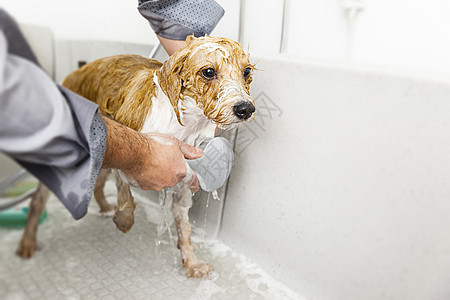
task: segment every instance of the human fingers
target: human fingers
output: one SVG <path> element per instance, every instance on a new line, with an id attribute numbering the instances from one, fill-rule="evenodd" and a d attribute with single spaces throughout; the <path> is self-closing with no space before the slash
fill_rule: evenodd
<path id="1" fill-rule="evenodd" d="M 177 139 L 176 140 L 180 147 L 181 151 L 186 159 L 195 159 L 200 157 L 203 156 L 203 150 L 200 148 L 195 147 L 187 144 Z"/>

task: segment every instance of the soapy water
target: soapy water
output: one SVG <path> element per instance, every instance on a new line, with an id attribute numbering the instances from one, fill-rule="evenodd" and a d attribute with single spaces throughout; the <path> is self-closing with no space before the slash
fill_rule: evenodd
<path id="1" fill-rule="evenodd" d="M 194 251 L 200 260 L 210 263 L 215 269 L 206 279 L 186 278 L 174 235 L 175 228 L 171 210 L 171 193 L 166 191 L 155 201 L 136 194 L 135 199 L 137 203 L 134 227 L 125 235 L 116 229 L 111 219 L 100 218 L 97 213 L 98 208 L 95 200 L 91 202 L 88 215 L 80 221 L 75 221 L 53 195 L 48 203 L 49 218 L 39 227 L 38 240 L 38 250 L 32 259 L 25 261 L 17 257 L 14 253 L 23 230 L 7 229 L 0 229 L 0 257 L 2 268 L 0 275 L 0 289 L 5 299 L 81 299 L 96 298 L 176 300 L 181 299 L 246 299 L 304 299 L 272 277 L 264 270 L 250 259 L 236 252 L 219 240 L 205 239 L 204 229 L 193 225 L 192 242 L 196 246 Z M 108 180 L 105 193 L 110 204 L 115 201 L 115 183 Z"/>
<path id="2" fill-rule="evenodd" d="M 189 186 L 191 186 L 194 182 L 196 178 L 194 171 L 192 169 L 186 161 L 185 160 L 186 170 L 186 174 L 184 178 L 181 180 Z"/>
<path id="3" fill-rule="evenodd" d="M 200 260 L 208 262 L 214 266 L 214 271 L 206 278 L 201 280 L 195 291 L 188 299 L 280 299 L 304 299 L 295 293 L 282 284 L 278 282 L 259 266 L 250 259 L 234 251 L 224 243 L 216 239 L 206 239 L 205 227 L 207 224 L 207 209 L 206 210 L 203 228 L 192 226 L 192 233 L 191 240 L 195 247 L 195 251 Z M 164 239 L 164 232 L 169 240 L 160 244 L 167 245 L 171 245 L 172 253 L 179 257 L 178 251 L 173 251 L 175 242 L 171 233 L 170 226 L 174 226 L 173 217 L 172 221 L 164 224 L 165 231 L 158 231 L 158 239 Z M 167 251 L 164 253 L 158 253 L 159 258 L 166 256 L 165 261 L 170 261 L 167 250 L 160 247 L 158 251 Z M 173 270 L 181 274 L 183 270 L 177 265 L 177 259 L 175 259 L 172 266 Z M 167 199 L 171 197 L 166 194 L 165 199 L 160 202 L 161 209 L 165 211 L 167 204 Z M 156 214 L 150 213 L 147 209 L 147 218 L 154 224 L 159 220 L 150 220 Z M 209 193 L 206 203 L 208 209 L 211 195 L 217 194 L 217 190 L 216 193 Z M 162 218 L 163 222 L 167 221 L 166 216 Z"/>
<path id="4" fill-rule="evenodd" d="M 173 216 L 172 218 L 171 210 L 173 199 L 173 192 L 168 189 L 164 189 L 159 192 L 159 204 L 161 209 L 160 214 L 159 224 L 157 224 L 157 237 L 158 237 L 155 241 L 156 246 L 158 247 L 162 244 L 164 240 L 162 238 L 163 234 L 167 231 L 169 238 L 169 244 L 171 247 L 172 253 L 176 254 L 176 250 L 174 244 L 174 238 L 172 232 Z"/>
<path id="5" fill-rule="evenodd" d="M 117 170 L 118 173 L 122 180 L 127 184 L 133 187 L 141 189 L 140 188 L 140 186 L 138 182 L 133 178 L 129 176 L 128 176 L 120 170 Z"/>
<path id="6" fill-rule="evenodd" d="M 220 201 L 222 200 L 219 198 L 217 190 L 215 190 L 211 192 L 212 195 L 215 200 Z"/>
<path id="7" fill-rule="evenodd" d="M 208 213 L 211 194 L 212 193 L 208 193 L 208 196 L 206 202 L 206 206 L 204 218 L 203 223 L 202 237 L 204 240 L 205 236 L 207 227 Z"/>
<path id="8" fill-rule="evenodd" d="M 276 280 L 258 265 L 250 259 L 241 254 L 237 253 L 224 243 L 216 239 L 206 239 L 205 228 L 207 224 L 207 215 L 211 194 L 216 201 L 221 201 L 216 190 L 208 194 L 204 221 L 203 228 L 196 227 L 192 224 L 192 232 L 191 241 L 195 246 L 196 254 L 200 259 L 214 265 L 214 270 L 207 279 L 202 280 L 201 284 L 195 289 L 195 294 L 190 296 L 188 299 L 229 299 L 230 290 L 235 293 L 233 299 L 304 299 Z M 167 189 L 164 193 L 160 193 L 160 205 L 165 214 L 168 198 L 171 206 L 170 198 L 167 194 Z M 164 224 L 172 249 L 175 242 L 169 226 L 174 224 L 172 216 L 172 222 Z M 151 213 L 146 215 L 149 219 L 156 214 Z M 162 232 L 158 231 L 158 238 L 163 238 Z M 154 223 L 158 220 L 149 220 Z M 163 218 L 165 223 L 167 215 Z M 245 297 L 246 291 L 249 298 Z M 174 269 L 178 268 L 174 265 Z"/>
<path id="9" fill-rule="evenodd" d="M 148 133 L 147 136 L 154 140 L 156 142 L 162 145 L 171 146 L 175 144 L 175 140 L 170 136 L 158 133 Z"/>

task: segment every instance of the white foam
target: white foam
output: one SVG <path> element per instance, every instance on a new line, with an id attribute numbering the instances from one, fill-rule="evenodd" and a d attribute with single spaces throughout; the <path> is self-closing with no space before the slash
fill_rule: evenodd
<path id="1" fill-rule="evenodd" d="M 109 211 L 103 212 L 98 212 L 99 216 L 107 218 L 113 217 L 114 216 L 116 211 L 114 209 Z"/>
<path id="2" fill-rule="evenodd" d="M 127 175 L 120 170 L 118 170 L 118 172 L 122 180 L 129 185 L 140 189 L 140 186 L 138 182 L 133 178 Z"/>
<path id="3" fill-rule="evenodd" d="M 212 42 L 208 42 L 199 46 L 194 50 L 190 56 L 191 58 L 197 51 L 202 50 L 203 50 L 207 53 L 211 53 L 217 51 L 225 58 L 228 58 L 229 56 L 229 52 L 222 46 L 217 43 Z"/>
<path id="4" fill-rule="evenodd" d="M 217 190 L 215 190 L 211 192 L 212 195 L 215 200 L 220 201 L 221 201 L 220 196 L 219 198 Z"/>
<path id="5" fill-rule="evenodd" d="M 181 180 L 189 186 L 191 186 L 193 183 L 196 177 L 194 172 L 187 162 L 185 160 L 186 170 L 186 174 L 184 178 Z"/>
<path id="6" fill-rule="evenodd" d="M 203 280 L 199 286 L 197 288 L 194 295 L 192 295 L 188 298 L 189 300 L 210 299 L 214 299 L 213 296 L 224 292 L 224 289 L 220 287 L 212 280 Z"/>
<path id="7" fill-rule="evenodd" d="M 222 242 L 217 240 L 204 241 L 203 249 L 209 250 L 210 254 L 215 261 L 219 261 L 220 259 L 231 260 L 235 260 L 235 270 L 233 271 L 240 279 L 244 281 L 246 285 L 252 292 L 261 296 L 265 299 L 282 299 L 303 300 L 306 298 L 300 296 L 283 284 L 275 279 L 257 264 L 247 257 L 234 251 L 228 246 Z M 196 242 L 199 243 L 198 239 Z"/>
<path id="8" fill-rule="evenodd" d="M 175 144 L 175 141 L 167 136 L 160 134 L 155 133 L 151 133 L 147 135 L 149 136 L 149 137 L 159 144 L 169 146 L 171 146 Z"/>

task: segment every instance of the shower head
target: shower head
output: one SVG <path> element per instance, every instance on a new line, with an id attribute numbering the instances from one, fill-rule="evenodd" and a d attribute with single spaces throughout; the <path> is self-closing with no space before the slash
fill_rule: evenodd
<path id="1" fill-rule="evenodd" d="M 222 137 L 215 137 L 206 142 L 207 143 L 203 150 L 204 154 L 201 158 L 186 161 L 196 174 L 199 181 L 200 186 L 204 191 L 211 192 L 216 190 L 222 186 L 228 178 L 232 170 L 234 159 L 234 155 L 232 146 L 228 140 Z M 201 143 L 204 145 L 205 142 Z"/>

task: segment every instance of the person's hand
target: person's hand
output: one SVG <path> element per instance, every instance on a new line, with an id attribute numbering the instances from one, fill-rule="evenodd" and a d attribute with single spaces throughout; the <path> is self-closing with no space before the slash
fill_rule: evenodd
<path id="1" fill-rule="evenodd" d="M 188 185 L 193 192 L 198 191 L 199 187 L 199 183 L 197 177 L 184 158 L 190 159 L 194 159 L 203 155 L 203 151 L 187 144 L 171 136 L 157 133 L 151 133 L 143 136 L 147 139 L 147 148 L 144 146 L 142 156 L 144 158 L 141 163 L 131 166 L 128 170 L 124 169 L 121 171 L 125 173 L 127 178 L 131 178 L 138 182 L 140 188 L 145 190 L 148 189 L 159 191 L 166 187 L 173 187 L 179 182 L 183 181 Z"/>
<path id="2" fill-rule="evenodd" d="M 182 181 L 186 183 L 193 193 L 199 189 L 199 185 L 197 177 L 184 159 L 193 159 L 203 156 L 203 151 L 199 148 L 193 147 L 173 137 L 163 134 L 156 133 L 144 134 L 139 133 L 120 124 L 111 120 L 104 118 L 107 125 L 108 135 L 107 147 L 103 167 L 118 168 L 130 184 L 145 190 L 151 189 L 158 191 L 166 187 L 171 187 Z"/>

